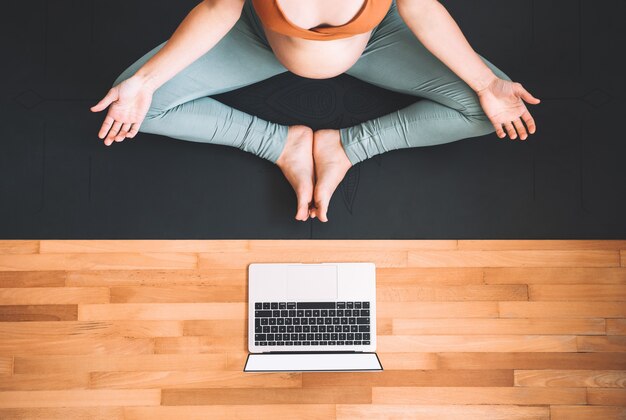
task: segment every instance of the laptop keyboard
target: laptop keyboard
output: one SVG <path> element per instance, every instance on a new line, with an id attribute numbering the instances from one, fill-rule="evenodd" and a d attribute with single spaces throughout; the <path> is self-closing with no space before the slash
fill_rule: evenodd
<path id="1" fill-rule="evenodd" d="M 370 345 L 370 302 L 255 302 L 255 346 L 299 346 Z"/>

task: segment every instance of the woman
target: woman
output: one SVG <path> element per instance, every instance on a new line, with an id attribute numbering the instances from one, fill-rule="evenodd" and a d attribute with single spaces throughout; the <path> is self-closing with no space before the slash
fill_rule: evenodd
<path id="1" fill-rule="evenodd" d="M 190 12 L 169 40 L 156 47 L 122 73 L 104 98 L 90 110 L 97 112 L 110 108 L 98 135 L 108 145 L 135 137 L 138 132 L 154 133 L 185 140 L 235 146 L 269 160 L 278 165 L 294 189 L 298 200 L 296 219 L 304 221 L 313 216 L 326 223 L 331 195 L 352 165 L 389 150 L 439 144 L 496 132 L 499 138 L 525 139 L 536 131 L 536 126 L 523 101 L 537 105 L 540 101 L 472 49 L 454 20 L 438 0 L 204 0 Z M 303 125 L 286 126 L 263 120 L 222 104 L 208 96 L 239 88 L 268 78 L 288 70 L 303 77 L 319 79 L 333 77 L 345 72 L 364 81 L 390 90 L 420 96 L 423 100 L 391 114 L 340 130 L 323 129 L 315 132 Z"/>

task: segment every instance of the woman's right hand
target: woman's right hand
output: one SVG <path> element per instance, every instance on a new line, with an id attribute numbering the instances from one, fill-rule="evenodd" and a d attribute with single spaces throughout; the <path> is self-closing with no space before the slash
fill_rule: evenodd
<path id="1" fill-rule="evenodd" d="M 142 79 L 133 76 L 111 88 L 105 97 L 97 104 L 91 108 L 91 112 L 99 112 L 110 107 L 98 134 L 99 139 L 104 139 L 104 143 L 109 147 L 114 141 L 119 142 L 123 141 L 126 137 L 133 138 L 138 132 L 152 101 L 153 89 L 146 85 Z"/>

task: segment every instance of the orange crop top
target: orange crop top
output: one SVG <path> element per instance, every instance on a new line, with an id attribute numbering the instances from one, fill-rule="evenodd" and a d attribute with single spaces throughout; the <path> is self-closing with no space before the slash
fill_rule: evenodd
<path id="1" fill-rule="evenodd" d="M 331 40 L 349 37 L 358 34 L 364 33 L 372 29 L 382 21 L 391 6 L 392 0 L 366 0 L 360 11 L 347 23 L 339 26 L 318 27 L 307 29 L 295 25 L 286 18 L 276 0 L 252 0 L 256 12 L 263 24 L 265 26 L 273 31 L 289 36 L 314 40 Z"/>

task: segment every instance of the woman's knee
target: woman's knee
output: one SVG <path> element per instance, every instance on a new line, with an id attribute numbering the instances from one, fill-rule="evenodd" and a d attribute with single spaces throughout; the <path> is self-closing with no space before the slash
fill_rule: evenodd
<path id="1" fill-rule="evenodd" d="M 467 119 L 471 122 L 472 128 L 479 135 L 483 135 L 492 133 L 496 131 L 488 116 L 485 113 L 480 102 L 478 95 L 474 92 L 471 96 L 471 100 L 463 113 Z M 513 81 L 510 77 L 495 65 L 483 57 L 479 55 L 484 62 L 493 72 L 498 78 L 509 81 Z"/>
<path id="2" fill-rule="evenodd" d="M 157 109 L 151 107 L 148 111 L 141 124 L 139 130 L 140 132 L 158 134 L 162 133 L 166 131 L 168 127 L 168 123 L 163 118 L 167 112 L 163 110 Z"/>
<path id="3" fill-rule="evenodd" d="M 469 123 L 469 127 L 470 132 L 468 137 L 472 137 L 486 135 L 495 132 L 495 128 L 487 116 L 483 112 L 482 115 L 466 116 L 467 120 Z"/>
<path id="4" fill-rule="evenodd" d="M 117 86 L 125 80 L 133 76 L 136 71 L 136 69 L 132 68 L 135 66 L 130 66 L 125 70 L 116 78 L 111 87 Z"/>
<path id="5" fill-rule="evenodd" d="M 495 129 L 489 119 L 481 105 L 478 95 L 472 90 L 467 96 L 463 102 L 463 107 L 459 111 L 463 116 L 467 122 L 473 136 L 488 134 L 495 131 Z"/>
<path id="6" fill-rule="evenodd" d="M 168 42 L 164 41 L 152 49 L 137 60 L 123 71 L 115 80 L 112 87 L 117 85 L 127 79 L 131 77 L 148 61 Z"/>

